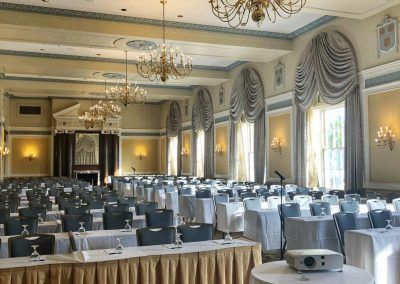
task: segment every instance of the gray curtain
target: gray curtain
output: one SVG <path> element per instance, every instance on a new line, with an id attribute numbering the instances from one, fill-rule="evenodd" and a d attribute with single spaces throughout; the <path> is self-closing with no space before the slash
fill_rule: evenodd
<path id="1" fill-rule="evenodd" d="M 236 128 L 236 124 L 240 122 L 242 118 L 251 123 L 255 123 L 254 127 L 255 143 L 254 147 L 255 155 L 254 165 L 255 171 L 255 181 L 260 183 L 264 182 L 265 162 L 265 125 L 264 102 L 264 91 L 262 81 L 257 71 L 251 68 L 247 68 L 242 70 L 236 79 L 231 93 L 230 102 L 231 137 L 230 142 L 230 177 L 233 178 L 235 170 Z"/>
<path id="2" fill-rule="evenodd" d="M 214 121 L 213 110 L 213 105 L 211 96 L 208 90 L 201 88 L 198 92 L 194 100 L 192 108 L 192 127 L 194 135 L 192 136 L 197 137 L 197 131 L 202 130 L 204 131 L 204 174 L 205 178 L 214 178 L 214 129 L 213 125 Z M 194 172 L 196 171 L 197 161 L 197 155 L 194 155 L 192 158 Z M 194 149 L 197 154 L 197 139 L 193 140 Z"/>
<path id="3" fill-rule="evenodd" d="M 182 134 L 181 113 L 180 108 L 178 103 L 176 102 L 171 102 L 170 107 L 169 114 L 167 117 L 167 150 L 169 147 L 169 137 L 178 137 L 177 161 L 177 176 L 181 175 L 182 165 L 181 156 L 180 156 L 182 149 Z M 168 149 L 167 151 L 167 161 L 168 159 Z M 168 166 L 168 161 L 167 164 Z"/>
<path id="4" fill-rule="evenodd" d="M 298 110 L 297 109 L 298 124 L 296 137 L 298 150 L 297 155 L 296 172 L 299 176 L 297 177 L 299 185 L 304 185 L 305 181 L 305 134 L 306 114 L 304 114 L 313 104 L 318 96 L 324 101 L 329 104 L 336 104 L 346 100 L 346 114 L 345 163 L 345 190 L 361 190 L 363 185 L 363 155 L 362 132 L 362 118 L 360 98 L 358 83 L 358 76 L 357 59 L 352 45 L 346 37 L 337 31 L 331 31 L 322 33 L 313 38 L 305 50 L 296 71 L 295 84 L 295 100 Z"/>

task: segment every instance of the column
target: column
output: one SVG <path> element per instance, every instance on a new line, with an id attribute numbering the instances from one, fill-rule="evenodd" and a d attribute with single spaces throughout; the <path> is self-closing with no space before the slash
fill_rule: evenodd
<path id="1" fill-rule="evenodd" d="M 0 89 L 0 145 L 1 149 L 4 149 L 5 145 L 5 124 L 4 105 L 4 90 L 1 86 Z M 2 182 L 4 179 L 4 175 L 5 165 L 4 158 L 2 152 L 0 152 L 0 181 Z"/>

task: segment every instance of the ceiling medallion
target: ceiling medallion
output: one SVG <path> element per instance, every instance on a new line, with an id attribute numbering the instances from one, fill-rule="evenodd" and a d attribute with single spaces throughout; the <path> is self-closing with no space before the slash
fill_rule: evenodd
<path id="1" fill-rule="evenodd" d="M 148 79 L 152 81 L 156 80 L 164 82 L 164 83 L 170 79 L 179 79 L 189 76 L 192 70 L 192 57 L 187 57 L 179 51 L 179 48 L 173 49 L 174 48 L 167 49 L 165 42 L 166 42 L 165 35 L 165 8 L 166 0 L 161 0 L 163 7 L 163 43 L 162 47 L 147 54 L 142 54 L 138 59 L 137 67 L 138 73 L 141 77 Z"/>
<path id="2" fill-rule="evenodd" d="M 153 50 L 157 48 L 159 48 L 158 47 L 157 43 L 151 41 L 143 40 L 133 40 L 127 42 L 126 45 L 128 47 L 135 50 L 142 50 L 144 51 Z"/>
<path id="3" fill-rule="evenodd" d="M 298 13 L 303 8 L 306 3 L 306 0 L 209 0 L 214 14 L 217 17 L 223 22 L 227 23 L 232 27 L 246 26 L 250 18 L 260 26 L 266 17 L 267 17 L 270 22 L 274 23 L 278 17 L 284 18 L 288 18 L 292 15 Z"/>
<path id="4" fill-rule="evenodd" d="M 107 79 L 118 80 L 124 79 L 125 77 L 125 75 L 121 73 L 103 73 L 102 76 Z"/>

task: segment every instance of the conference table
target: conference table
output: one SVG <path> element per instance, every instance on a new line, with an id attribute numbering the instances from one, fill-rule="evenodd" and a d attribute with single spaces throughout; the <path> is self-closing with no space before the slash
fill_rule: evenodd
<path id="1" fill-rule="evenodd" d="M 112 284 L 139 283 L 176 283 L 223 284 L 234 283 L 245 284 L 249 283 L 251 271 L 254 267 L 261 264 L 261 250 L 259 244 L 242 240 L 235 240 L 230 244 L 224 244 L 222 240 L 201 242 L 184 243 L 182 248 L 176 248 L 172 245 L 162 245 L 142 247 L 124 248 L 122 254 L 112 254 L 106 250 L 96 250 L 49 256 L 45 256 L 45 261 L 37 262 L 30 262 L 28 257 L 8 259 L 0 259 L 0 283 L 4 284 L 41 283 L 62 284 L 66 283 L 83 284 L 106 283 Z"/>
<path id="2" fill-rule="evenodd" d="M 383 229 L 367 229 L 346 231 L 344 239 L 345 247 L 345 252 L 347 264 L 358 267 L 374 275 L 376 284 L 396 284 L 400 283 L 400 228 L 395 227 L 389 230 Z"/>
<path id="3" fill-rule="evenodd" d="M 319 216 L 295 217 L 287 218 L 285 222 L 285 235 L 287 243 L 287 249 L 328 249 L 340 252 L 340 248 L 333 218 L 330 214 L 329 216 Z M 357 229 L 366 229 L 371 228 L 367 213 L 362 213 L 357 215 Z M 400 226 L 400 213 L 394 212 L 392 214 L 392 226 Z"/>

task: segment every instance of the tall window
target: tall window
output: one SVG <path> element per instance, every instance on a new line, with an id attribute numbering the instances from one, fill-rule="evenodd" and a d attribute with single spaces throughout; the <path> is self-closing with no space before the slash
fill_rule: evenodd
<path id="1" fill-rule="evenodd" d="M 176 176 L 177 174 L 177 159 L 178 141 L 178 137 L 172 137 L 170 138 L 169 139 L 168 158 L 168 175 Z"/>
<path id="2" fill-rule="evenodd" d="M 236 147 L 236 177 L 238 181 L 254 181 L 254 124 L 246 122 L 240 122 L 237 126 L 236 131 L 237 129 L 236 136 L 237 140 Z"/>
<path id="3" fill-rule="evenodd" d="M 345 133 L 345 109 L 343 105 L 338 106 L 333 106 L 318 107 L 309 111 L 308 126 L 307 161 L 307 182 L 309 187 L 324 187 L 328 189 L 344 189 L 344 167 Z"/>
<path id="4" fill-rule="evenodd" d="M 197 134 L 197 151 L 196 155 L 197 163 L 196 165 L 197 169 L 196 171 L 197 177 L 204 177 L 204 152 L 205 148 L 204 141 L 204 131 L 198 131 Z"/>

